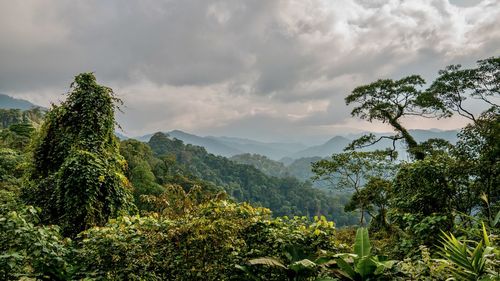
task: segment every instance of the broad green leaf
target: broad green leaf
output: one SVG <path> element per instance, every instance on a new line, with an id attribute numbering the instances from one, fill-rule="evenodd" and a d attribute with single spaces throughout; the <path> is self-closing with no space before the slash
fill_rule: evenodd
<path id="1" fill-rule="evenodd" d="M 368 231 L 366 228 L 360 227 L 362 228 L 358 228 L 356 235 L 354 249 L 355 254 L 356 254 L 361 258 L 365 257 L 370 255 L 371 249 L 371 245 L 369 240 Z"/>
<path id="2" fill-rule="evenodd" d="M 377 264 L 372 258 L 368 257 L 362 257 L 357 263 L 355 268 L 357 273 L 358 272 L 361 276 L 363 280 L 364 280 L 371 275 L 374 275 L 376 270 L 377 270 Z"/>
<path id="3" fill-rule="evenodd" d="M 336 262 L 339 267 L 344 275 L 354 281 L 357 275 L 357 274 L 353 268 L 346 262 L 342 259 L 337 259 Z"/>

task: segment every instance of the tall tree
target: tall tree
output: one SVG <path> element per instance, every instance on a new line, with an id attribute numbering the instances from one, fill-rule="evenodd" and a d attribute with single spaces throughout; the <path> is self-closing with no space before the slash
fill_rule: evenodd
<path id="1" fill-rule="evenodd" d="M 59 224 L 66 235 L 74 235 L 92 226 L 105 224 L 109 217 L 125 212 L 133 208 L 128 181 L 123 172 L 126 163 L 119 153 L 119 146 L 114 133 L 115 122 L 114 115 L 116 104 L 120 102 L 114 95 L 110 88 L 97 84 L 93 73 L 84 73 L 75 77 L 66 101 L 59 106 L 54 105 L 47 114 L 39 136 L 34 144 L 32 169 L 29 176 L 33 183 L 23 191 L 27 201 L 42 208 L 44 213 L 42 216 L 48 223 Z"/>
<path id="2" fill-rule="evenodd" d="M 392 139 L 394 144 L 397 140 L 402 140 L 407 144 L 409 153 L 416 159 L 423 159 L 425 154 L 420 148 L 418 143 L 402 124 L 402 118 L 409 116 L 416 116 L 428 118 L 437 118 L 450 116 L 450 112 L 446 109 L 442 103 L 431 94 L 420 89 L 425 83 L 424 79 L 417 75 L 413 75 L 397 80 L 386 79 L 384 80 L 379 80 L 370 84 L 355 88 L 351 94 L 345 98 L 346 104 L 358 104 L 351 112 L 352 115 L 371 122 L 375 120 L 391 125 L 396 133 L 396 136 L 384 136 L 377 139 L 373 134 L 367 135 L 355 141 L 351 145 L 352 148 L 365 146 L 374 144 L 384 138 Z"/>

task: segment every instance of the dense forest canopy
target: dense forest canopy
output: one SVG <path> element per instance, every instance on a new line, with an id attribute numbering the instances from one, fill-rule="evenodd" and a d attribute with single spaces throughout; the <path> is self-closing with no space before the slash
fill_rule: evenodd
<path id="1" fill-rule="evenodd" d="M 466 68 L 456 65 L 446 67 L 428 87 L 420 76 L 414 75 L 395 80 L 385 79 L 357 87 L 346 98 L 346 104 L 355 105 L 351 115 L 370 121 L 390 124 L 396 135 L 378 137 L 367 134 L 347 146 L 344 151 L 325 159 L 304 159 L 295 166 L 312 164 L 313 179 L 323 181 L 331 191 L 349 192 L 349 197 L 315 188 L 310 182 L 292 177 L 294 166 L 286 167 L 261 156 L 243 155 L 230 159 L 208 153 L 201 147 L 190 145 L 162 133 L 155 133 L 147 143 L 131 139 L 119 142 L 115 135 L 115 111 L 121 102 L 109 87 L 99 85 L 93 73 L 83 73 L 76 76 L 64 101 L 44 114 L 39 110 L 0 110 L 0 279 L 5 280 L 500 280 L 500 227 L 500 106 L 500 56 L 479 60 L 475 67 Z M 438 138 L 419 142 L 404 125 L 405 116 L 445 118 L 456 114 L 471 121 L 460 131 L 456 145 Z M 393 149 L 369 152 L 358 150 L 384 139 L 404 141 L 410 161 L 398 161 Z M 485 110 L 478 115 L 466 107 L 466 99 L 474 99 L 483 103 Z"/>

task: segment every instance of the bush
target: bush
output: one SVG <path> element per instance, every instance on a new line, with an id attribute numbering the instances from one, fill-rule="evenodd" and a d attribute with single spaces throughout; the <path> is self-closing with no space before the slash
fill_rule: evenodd
<path id="1" fill-rule="evenodd" d="M 211 201 L 201 206 L 196 212 L 174 220 L 153 215 L 146 217 L 122 217 L 111 221 L 104 227 L 94 227 L 80 234 L 81 240 L 77 246 L 74 263 L 78 265 L 78 278 L 92 278 L 108 280 L 195 280 L 202 278 L 206 280 L 241 280 L 243 273 L 237 269 L 236 265 L 243 264 L 247 259 L 265 256 L 285 257 L 285 249 L 291 246 L 299 247 L 308 252 L 314 253 L 320 250 L 335 250 L 334 233 L 334 224 L 318 217 L 313 223 L 304 218 L 284 219 L 272 219 L 269 210 L 262 208 L 254 208 L 247 204 L 237 204 L 224 201 Z M 265 280 L 283 280 L 283 273 L 277 272 L 267 276 Z"/>

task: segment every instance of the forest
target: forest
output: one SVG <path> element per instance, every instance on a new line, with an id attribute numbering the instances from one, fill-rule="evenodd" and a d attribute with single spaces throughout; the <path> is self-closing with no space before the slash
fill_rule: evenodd
<path id="1" fill-rule="evenodd" d="M 111 88 L 99 84 L 93 72 L 76 75 L 63 102 L 48 109 L 0 109 L 0 280 L 357 280 L 500 280 L 500 105 L 500 56 L 479 60 L 469 68 L 451 64 L 439 71 L 436 78 L 428 83 L 420 75 L 409 75 L 398 80 L 382 79 L 355 88 L 345 98 L 346 105 L 352 107 L 352 118 L 390 125 L 394 133 L 386 136 L 363 135 L 332 157 L 307 159 L 296 165 L 308 165 L 312 161 L 310 174 L 297 176 L 293 169 L 258 155 L 241 155 L 230 159 L 208 153 L 204 148 L 184 143 L 163 133 L 154 133 L 148 142 L 129 139 L 120 141 L 115 135 L 115 114 L 124 104 Z M 438 138 L 418 143 L 404 123 L 408 117 L 442 119 L 460 115 L 469 122 L 460 130 L 455 145 Z M 397 159 L 396 142 L 404 142 L 410 161 Z M 387 139 L 394 145 L 384 150 L 365 150 L 371 146 Z M 482 104 L 483 112 L 470 111 L 466 103 L 472 100 Z"/>

